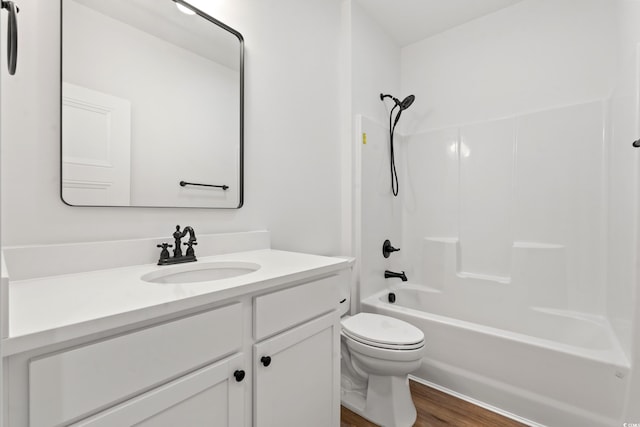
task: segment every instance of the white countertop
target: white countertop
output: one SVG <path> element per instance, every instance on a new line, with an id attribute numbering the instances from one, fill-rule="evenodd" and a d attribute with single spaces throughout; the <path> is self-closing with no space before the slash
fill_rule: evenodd
<path id="1" fill-rule="evenodd" d="M 262 266 L 259 270 L 236 277 L 208 282 L 177 284 L 150 283 L 140 279 L 144 274 L 170 267 L 149 264 L 15 281 L 9 282 L 9 335 L 3 342 L 2 351 L 6 355 L 89 335 L 189 309 L 264 290 L 295 281 L 331 274 L 346 268 L 349 264 L 343 259 L 266 249 L 203 257 L 198 257 L 198 262 L 233 261 L 256 263 Z"/>

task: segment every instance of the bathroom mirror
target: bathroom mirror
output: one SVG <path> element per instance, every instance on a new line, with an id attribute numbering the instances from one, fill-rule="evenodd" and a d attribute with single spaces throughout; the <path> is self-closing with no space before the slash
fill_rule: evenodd
<path id="1" fill-rule="evenodd" d="M 61 197 L 66 204 L 76 206 L 193 207 L 200 208 L 240 208 L 243 201 L 243 39 L 240 33 L 181 0 L 61 0 Z"/>

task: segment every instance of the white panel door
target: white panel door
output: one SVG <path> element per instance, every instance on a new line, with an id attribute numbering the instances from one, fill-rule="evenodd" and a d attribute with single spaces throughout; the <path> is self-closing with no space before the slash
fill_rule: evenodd
<path id="1" fill-rule="evenodd" d="M 339 318 L 337 312 L 333 312 L 260 343 L 254 345 L 254 427 L 337 427 L 339 423 L 339 356 Z"/>
<path id="2" fill-rule="evenodd" d="M 62 104 L 62 195 L 65 202 L 75 205 L 117 205 L 128 206 L 130 202 L 130 174 L 131 112 L 131 106 L 128 100 L 64 82 L 63 87 Z"/>
<path id="3" fill-rule="evenodd" d="M 211 365 L 108 410 L 72 425 L 71 427 L 175 427 L 179 426 L 200 427 L 244 427 L 244 405 L 245 387 L 249 380 L 239 375 L 243 368 L 244 358 L 242 353 L 221 362 Z"/>

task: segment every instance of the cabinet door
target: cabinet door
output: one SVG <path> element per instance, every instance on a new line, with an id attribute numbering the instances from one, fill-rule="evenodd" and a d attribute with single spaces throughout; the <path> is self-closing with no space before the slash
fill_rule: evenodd
<path id="1" fill-rule="evenodd" d="M 66 425 L 73 420 L 80 419 L 157 386 L 240 351 L 243 341 L 242 327 L 243 315 L 243 304 L 235 303 L 226 306 L 181 318 L 89 344 L 36 358 L 29 362 L 29 422 L 31 427 L 45 427 Z M 214 325 L 225 325 L 224 329 Z"/>
<path id="2" fill-rule="evenodd" d="M 127 426 L 150 427 L 168 427 L 185 426 L 194 427 L 215 426 L 244 427 L 244 413 L 245 387 L 248 382 L 247 378 L 237 379 L 234 373 L 241 370 L 244 360 L 242 353 L 221 362 L 208 366 L 174 381 L 75 424 L 71 427 L 123 427 Z"/>
<path id="3" fill-rule="evenodd" d="M 339 386 L 339 359 L 340 355 L 339 316 L 337 312 L 332 312 L 260 343 L 254 345 L 254 427 L 337 427 L 339 423 Z"/>

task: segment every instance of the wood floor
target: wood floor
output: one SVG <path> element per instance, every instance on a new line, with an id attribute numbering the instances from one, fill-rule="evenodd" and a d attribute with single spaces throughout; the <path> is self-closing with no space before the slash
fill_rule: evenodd
<path id="1" fill-rule="evenodd" d="M 414 427 L 446 427 L 450 426 L 461 427 L 525 427 L 525 425 L 492 412 L 460 399 L 413 381 L 410 381 L 411 392 L 418 414 Z M 342 407 L 341 414 L 341 427 L 376 427 L 378 426 Z"/>

